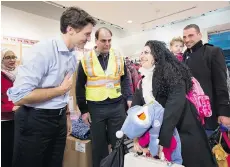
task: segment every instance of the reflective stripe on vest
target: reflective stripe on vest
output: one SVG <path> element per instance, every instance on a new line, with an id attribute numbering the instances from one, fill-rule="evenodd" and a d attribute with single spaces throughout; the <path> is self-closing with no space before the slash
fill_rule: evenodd
<path id="1" fill-rule="evenodd" d="M 121 96 L 121 88 L 120 84 L 121 76 L 124 75 L 124 63 L 123 59 L 118 52 L 116 55 L 115 52 L 112 48 L 109 54 L 109 58 L 106 72 L 103 69 L 100 62 L 99 62 L 96 54 L 94 50 L 85 54 L 82 60 L 81 60 L 84 71 L 87 77 L 86 88 L 86 99 L 92 101 L 102 101 L 108 98 L 113 99 Z"/>
<path id="2" fill-rule="evenodd" d="M 92 77 L 96 76 L 94 71 L 93 62 L 93 56 L 96 56 L 94 49 L 92 52 L 91 50 L 89 54 L 88 52 L 83 58 L 84 62 L 84 67 L 86 74 L 88 77 Z M 116 68 L 115 74 L 118 76 L 121 76 L 124 72 L 123 65 L 124 67 L 124 62 L 121 56 L 117 56 L 114 50 L 112 49 L 111 48 L 110 53 L 111 55 L 109 56 L 114 56 L 115 60 L 115 64 Z M 109 64 L 109 59 L 108 61 L 107 68 Z"/>
<path id="3" fill-rule="evenodd" d="M 115 85 L 113 86 L 118 86 L 120 84 L 120 80 L 113 80 L 105 79 L 107 80 L 103 80 L 91 81 L 87 81 L 87 82 L 86 86 L 89 87 L 102 87 L 106 86 L 106 83 L 112 83 Z"/>
<path id="4" fill-rule="evenodd" d="M 93 54 L 93 51 L 91 51 L 90 54 L 86 54 L 84 57 L 84 62 L 87 75 L 86 73 L 86 75 L 91 76 L 89 77 L 95 76 L 94 70 L 93 67 L 93 62 L 92 58 Z"/>

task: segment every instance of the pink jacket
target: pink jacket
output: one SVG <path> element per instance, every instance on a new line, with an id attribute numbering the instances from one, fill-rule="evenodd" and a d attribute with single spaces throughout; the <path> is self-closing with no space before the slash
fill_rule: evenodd
<path id="1" fill-rule="evenodd" d="M 170 162 L 172 159 L 171 160 L 171 155 L 176 148 L 177 147 L 177 143 L 175 138 L 173 135 L 170 146 L 169 148 L 165 148 L 164 146 L 163 151 L 163 152 L 165 156 L 166 160 Z M 143 136 L 139 138 L 139 142 L 138 140 L 140 146 L 143 147 L 147 147 L 150 141 L 150 139 L 149 132 L 146 132 Z"/>
<path id="2" fill-rule="evenodd" d="M 183 60 L 183 55 L 184 54 L 180 53 L 176 55 L 176 57 L 181 63 Z"/>

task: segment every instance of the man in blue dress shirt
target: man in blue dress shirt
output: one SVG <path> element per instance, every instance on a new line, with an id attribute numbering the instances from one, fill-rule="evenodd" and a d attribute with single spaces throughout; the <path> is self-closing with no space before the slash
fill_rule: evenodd
<path id="1" fill-rule="evenodd" d="M 26 54 L 27 58 L 19 68 L 17 77 L 13 87 L 8 90 L 8 95 L 15 105 L 22 106 L 15 112 L 15 137 L 14 144 L 13 167 L 61 167 L 62 163 L 67 133 L 71 133 L 71 123 L 69 118 L 68 103 L 69 91 L 72 85 L 72 75 L 75 71 L 77 62 L 74 50 L 75 47 L 83 48 L 87 41 L 90 41 L 92 29 L 96 22 L 90 15 L 80 8 L 71 7 L 66 9 L 63 13 L 60 20 L 60 29 L 62 33 L 61 37 L 54 39 L 45 40 L 37 44 L 30 49 L 30 53 Z"/>

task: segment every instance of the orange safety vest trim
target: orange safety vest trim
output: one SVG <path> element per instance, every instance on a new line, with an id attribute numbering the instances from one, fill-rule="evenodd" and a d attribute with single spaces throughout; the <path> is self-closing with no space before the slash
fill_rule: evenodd
<path id="1" fill-rule="evenodd" d="M 124 62 L 123 58 L 119 53 L 112 49 L 111 48 L 110 52 L 107 69 L 106 71 L 103 70 L 94 50 L 90 51 L 89 53 L 85 54 L 81 62 L 85 73 L 87 77 L 86 90 L 86 99 L 89 100 L 96 101 L 100 101 L 104 100 L 108 98 L 116 98 L 120 96 L 121 96 L 120 79 L 121 76 L 124 75 Z"/>

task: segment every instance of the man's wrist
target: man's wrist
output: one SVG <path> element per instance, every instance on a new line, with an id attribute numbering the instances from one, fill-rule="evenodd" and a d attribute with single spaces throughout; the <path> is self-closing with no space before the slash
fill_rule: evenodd
<path id="1" fill-rule="evenodd" d="M 53 88 L 57 90 L 54 90 L 60 92 L 58 93 L 60 96 L 65 94 L 67 92 L 61 87 L 63 86 L 58 86 L 60 87 Z"/>

